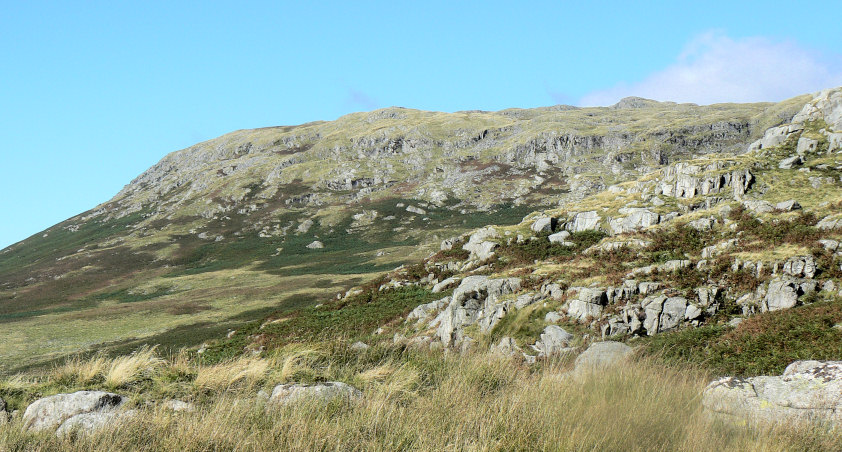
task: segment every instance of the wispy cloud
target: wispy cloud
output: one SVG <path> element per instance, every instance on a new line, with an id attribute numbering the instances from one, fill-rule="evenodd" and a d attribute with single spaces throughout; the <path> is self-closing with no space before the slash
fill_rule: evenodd
<path id="1" fill-rule="evenodd" d="M 355 107 L 361 107 L 366 110 L 374 110 L 380 108 L 379 103 L 375 99 L 364 92 L 353 88 L 348 88 L 346 102 Z"/>
<path id="2" fill-rule="evenodd" d="M 637 96 L 664 101 L 689 102 L 704 104 L 727 102 L 777 101 L 802 94 L 842 85 L 842 55 L 826 56 L 802 47 L 792 42 L 778 42 L 762 37 L 733 39 L 720 32 L 708 32 L 697 37 L 687 44 L 674 63 L 664 69 L 653 73 L 640 82 L 622 83 L 612 88 L 591 93 L 583 97 L 578 104 L 585 106 L 610 105 L 627 96 Z"/>

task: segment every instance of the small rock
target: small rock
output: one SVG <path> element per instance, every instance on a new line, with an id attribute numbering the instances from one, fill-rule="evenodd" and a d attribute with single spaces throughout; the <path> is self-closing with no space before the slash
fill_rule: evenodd
<path id="1" fill-rule="evenodd" d="M 306 244 L 306 248 L 311 249 L 322 249 L 324 248 L 324 244 L 320 241 L 316 240 L 307 245 Z"/>
<path id="2" fill-rule="evenodd" d="M 780 202 L 775 205 L 776 210 L 783 211 L 790 211 L 799 210 L 803 208 L 797 201 L 793 200 L 788 200 L 786 201 Z"/>
<path id="3" fill-rule="evenodd" d="M 555 311 L 551 311 L 545 315 L 544 321 L 548 323 L 555 323 L 559 322 L 562 318 L 561 314 Z"/>
<path id="4" fill-rule="evenodd" d="M 172 399 L 167 401 L 162 404 L 162 408 L 175 412 L 195 412 L 195 406 L 191 403 L 185 402 L 180 400 Z"/>
<path id="5" fill-rule="evenodd" d="M 271 395 L 268 403 L 271 405 L 287 405 L 302 402 L 312 402 L 325 404 L 337 400 L 355 400 L 362 397 L 362 392 L 355 388 L 347 384 L 340 382 L 327 382 L 310 385 L 304 384 L 287 384 L 276 386 Z"/>
<path id="6" fill-rule="evenodd" d="M 540 340 L 535 344 L 534 348 L 540 352 L 543 356 L 550 356 L 559 354 L 570 351 L 569 345 L 571 340 L 573 339 L 573 335 L 569 333 L 562 328 L 556 325 L 548 325 L 540 336 Z"/>
<path id="7" fill-rule="evenodd" d="M 357 341 L 350 346 L 350 349 L 354 351 L 363 351 L 367 350 L 371 347 L 370 346 L 360 341 Z"/>
<path id="8" fill-rule="evenodd" d="M 548 240 L 552 243 L 561 243 L 559 244 L 570 243 L 566 240 L 571 234 L 567 231 L 560 231 L 562 232 L 555 233 L 548 236 Z"/>
<path id="9" fill-rule="evenodd" d="M 781 160 L 778 165 L 779 169 L 791 169 L 794 167 L 801 165 L 803 161 L 799 155 L 795 155 L 785 159 Z"/>
<path id="10" fill-rule="evenodd" d="M 735 317 L 730 320 L 727 324 L 729 327 L 735 328 L 739 325 L 744 321 L 744 319 L 739 317 Z"/>

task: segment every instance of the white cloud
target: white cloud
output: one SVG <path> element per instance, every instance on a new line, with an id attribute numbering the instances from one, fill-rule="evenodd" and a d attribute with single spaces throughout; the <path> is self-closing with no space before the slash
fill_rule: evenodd
<path id="1" fill-rule="evenodd" d="M 719 32 L 708 32 L 697 37 L 688 44 L 673 64 L 639 82 L 629 84 L 623 83 L 609 89 L 591 93 L 583 97 L 578 103 L 583 106 L 610 105 L 627 96 L 638 96 L 662 101 L 691 102 L 701 104 L 728 102 L 778 101 L 802 94 L 842 85 L 842 56 L 828 57 L 801 47 L 792 42 L 777 42 L 761 37 L 754 37 L 734 40 Z"/>

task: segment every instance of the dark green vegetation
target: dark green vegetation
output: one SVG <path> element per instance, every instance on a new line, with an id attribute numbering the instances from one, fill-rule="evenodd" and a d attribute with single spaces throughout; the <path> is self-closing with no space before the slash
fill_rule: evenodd
<path id="1" fill-rule="evenodd" d="M 379 291 L 377 285 L 369 284 L 361 294 L 351 296 L 346 299 L 330 301 L 323 304 L 288 312 L 270 315 L 264 323 L 256 322 L 244 326 L 231 338 L 220 342 L 210 347 L 202 356 L 206 362 L 216 362 L 239 355 L 246 348 L 272 349 L 293 343 L 308 343 L 316 341 L 327 341 L 340 338 L 352 341 L 370 338 L 378 327 L 405 316 L 411 310 L 421 304 L 446 296 L 447 293 L 434 294 L 425 289 L 417 287 L 408 287 Z"/>
<path id="2" fill-rule="evenodd" d="M 832 299 L 799 306 L 788 310 L 758 314 L 743 321 L 735 328 L 718 324 L 680 331 L 660 334 L 646 340 L 647 353 L 653 354 L 671 363 L 699 365 L 718 375 L 754 376 L 759 375 L 778 375 L 795 360 L 839 360 L 842 356 L 842 328 L 837 326 L 842 322 L 842 299 L 835 297 Z"/>

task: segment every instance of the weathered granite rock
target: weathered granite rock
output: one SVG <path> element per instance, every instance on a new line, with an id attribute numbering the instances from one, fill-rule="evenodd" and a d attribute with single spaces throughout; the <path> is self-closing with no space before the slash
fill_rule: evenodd
<path id="1" fill-rule="evenodd" d="M 569 243 L 566 238 L 569 238 L 571 234 L 567 231 L 560 231 L 560 232 L 552 234 L 548 236 L 548 240 L 552 243 Z"/>
<path id="2" fill-rule="evenodd" d="M 777 279 L 770 281 L 762 305 L 762 310 L 767 311 L 776 311 L 791 308 L 795 306 L 801 293 L 800 286 L 796 280 L 789 278 L 784 279 Z"/>
<path id="3" fill-rule="evenodd" d="M 778 167 L 780 169 L 791 169 L 795 167 L 800 166 L 803 162 L 803 161 L 800 155 L 795 155 L 784 159 L 779 162 Z"/>
<path id="4" fill-rule="evenodd" d="M 619 234 L 629 232 L 648 227 L 658 224 L 662 220 L 660 215 L 644 208 L 620 208 L 619 213 L 627 215 L 623 217 L 611 219 L 609 222 L 609 227 L 614 234 Z"/>
<path id="5" fill-rule="evenodd" d="M 508 310 L 508 305 L 495 303 L 498 297 L 516 292 L 520 287 L 520 279 L 514 278 L 491 279 L 485 276 L 470 276 L 463 279 L 459 287 L 455 290 L 450 302 L 444 310 L 432 323 L 438 326 L 436 334 L 445 346 L 449 346 L 463 337 L 462 330 L 465 326 L 472 325 L 482 318 L 497 319 Z"/>
<path id="6" fill-rule="evenodd" d="M 817 267 L 813 256 L 809 255 L 805 256 L 795 256 L 788 259 L 784 264 L 782 269 L 783 273 L 791 276 L 798 277 L 813 278 L 817 272 Z"/>
<path id="7" fill-rule="evenodd" d="M 555 218 L 549 217 L 542 217 L 535 220 L 531 226 L 531 230 L 536 233 L 547 233 L 551 232 L 555 229 L 557 221 Z"/>
<path id="8" fill-rule="evenodd" d="M 116 394 L 100 391 L 81 391 L 69 394 L 58 394 L 40 399 L 29 405 L 23 415 L 23 424 L 25 429 L 34 430 L 56 429 L 73 416 L 81 414 L 112 410 L 123 404 L 123 397 Z"/>
<path id="9" fill-rule="evenodd" d="M 494 255 L 494 251 L 499 245 L 495 242 L 487 240 L 493 238 L 498 238 L 499 234 L 495 228 L 489 226 L 476 231 L 470 235 L 468 242 L 463 247 L 463 249 L 470 252 L 471 254 L 470 258 L 482 261 L 486 260 Z"/>
<path id="10" fill-rule="evenodd" d="M 808 138 L 801 136 L 797 143 L 796 151 L 799 155 L 803 155 L 809 152 L 816 152 L 818 144 L 818 140 Z"/>
<path id="11" fill-rule="evenodd" d="M 104 410 L 102 411 L 90 412 L 75 415 L 66 420 L 56 431 L 56 435 L 60 437 L 73 433 L 80 435 L 88 435 L 106 427 L 130 420 L 138 416 L 139 412 L 136 410 Z"/>
<path id="12" fill-rule="evenodd" d="M 783 201 L 775 204 L 775 209 L 782 211 L 790 211 L 799 210 L 803 208 L 797 201 L 793 200 Z"/>
<path id="13" fill-rule="evenodd" d="M 842 362 L 838 361 L 796 361 L 789 365 L 781 376 L 763 376 L 747 378 L 726 377 L 715 380 L 708 385 L 703 394 L 703 405 L 707 411 L 735 420 L 771 423 L 787 423 L 807 421 L 829 422 L 838 426 L 842 418 Z"/>
<path id="14" fill-rule="evenodd" d="M 540 337 L 540 340 L 536 342 L 535 349 L 538 350 L 540 355 L 549 356 L 565 353 L 571 350 L 569 346 L 573 336 L 562 328 L 556 325 L 550 325 L 545 328 Z"/>
<path id="15" fill-rule="evenodd" d="M 602 219 L 597 211 L 588 211 L 584 212 L 580 212 L 575 214 L 572 221 L 567 224 L 566 229 L 572 232 L 580 232 L 590 230 L 598 230 Z"/>
<path id="16" fill-rule="evenodd" d="M 747 200 L 743 202 L 744 207 L 749 210 L 756 214 L 763 213 L 773 212 L 776 208 L 772 204 L 767 201 L 759 200 Z"/>
<path id="17" fill-rule="evenodd" d="M 431 291 L 433 293 L 438 293 L 456 284 L 460 281 L 459 277 L 452 276 L 434 285 Z"/>
<path id="18" fill-rule="evenodd" d="M 287 405 L 297 403 L 329 403 L 336 400 L 344 400 L 348 401 L 358 399 L 362 397 L 362 392 L 350 385 L 340 382 L 327 382 L 310 385 L 304 384 L 287 384 L 276 386 L 273 391 L 267 405 Z"/>

